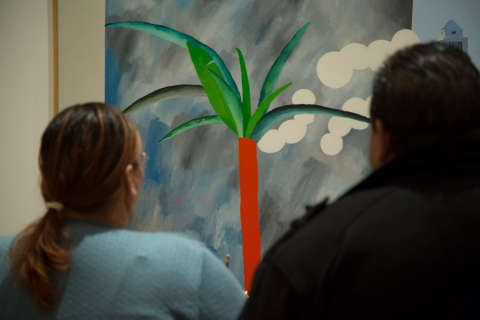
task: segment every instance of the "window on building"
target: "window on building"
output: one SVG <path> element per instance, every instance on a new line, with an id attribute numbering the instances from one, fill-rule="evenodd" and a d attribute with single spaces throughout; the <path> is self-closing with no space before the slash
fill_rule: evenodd
<path id="1" fill-rule="evenodd" d="M 462 42 L 456 41 L 453 41 L 446 43 L 450 46 L 463 50 L 463 46 Z"/>

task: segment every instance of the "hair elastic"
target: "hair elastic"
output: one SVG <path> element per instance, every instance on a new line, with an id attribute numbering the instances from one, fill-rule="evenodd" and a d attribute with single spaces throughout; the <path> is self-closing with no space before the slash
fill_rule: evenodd
<path id="1" fill-rule="evenodd" d="M 48 209 L 52 209 L 58 212 L 62 211 L 64 207 L 62 203 L 54 201 L 52 202 L 46 202 L 45 204 L 47 208 Z"/>

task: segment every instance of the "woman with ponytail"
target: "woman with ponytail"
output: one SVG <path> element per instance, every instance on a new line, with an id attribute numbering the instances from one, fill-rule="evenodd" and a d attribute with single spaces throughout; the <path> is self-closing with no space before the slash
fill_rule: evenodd
<path id="1" fill-rule="evenodd" d="M 147 233 L 125 230 L 132 215 L 144 177 L 144 166 L 147 156 L 142 150 L 141 137 L 128 119 L 117 109 L 101 103 L 88 103 L 73 106 L 62 111 L 51 121 L 42 136 L 39 158 L 41 177 L 41 189 L 46 208 L 45 214 L 14 238 L 0 240 L 0 319 L 136 319 L 234 319 L 245 301 L 239 284 L 221 262 L 199 243 L 171 233 Z"/>

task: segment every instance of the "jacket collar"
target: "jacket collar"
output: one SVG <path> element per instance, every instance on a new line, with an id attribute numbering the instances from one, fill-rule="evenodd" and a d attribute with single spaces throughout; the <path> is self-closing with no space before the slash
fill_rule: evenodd
<path id="1" fill-rule="evenodd" d="M 359 191 L 389 185 L 394 185 L 400 181 L 404 182 L 409 181 L 413 183 L 417 180 L 421 180 L 422 178 L 436 176 L 441 178 L 442 176 L 446 177 L 454 175 L 464 175 L 465 177 L 472 178 L 480 183 L 480 141 L 475 141 L 471 142 L 464 142 L 453 144 L 447 144 L 437 145 L 396 157 L 378 169 L 374 171 L 362 181 L 347 192 L 342 197 L 346 196 Z"/>

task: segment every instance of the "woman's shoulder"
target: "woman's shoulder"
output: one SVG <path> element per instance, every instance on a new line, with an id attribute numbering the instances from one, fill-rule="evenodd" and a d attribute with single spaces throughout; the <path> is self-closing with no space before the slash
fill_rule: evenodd
<path id="1" fill-rule="evenodd" d="M 204 244 L 190 236 L 175 232 L 147 232 L 124 229 L 117 229 L 108 236 L 126 241 L 131 241 L 142 245 L 146 248 L 172 247 L 197 250 L 205 248 Z"/>
<path id="2" fill-rule="evenodd" d="M 119 277 L 129 276 L 121 281 L 129 284 L 131 279 L 135 279 L 136 283 L 144 283 L 145 287 L 152 278 L 161 279 L 160 283 L 171 285 L 170 281 L 181 279 L 187 279 L 194 287 L 198 285 L 204 252 L 209 250 L 199 242 L 176 233 L 156 232 L 142 232 L 108 227 L 88 226 L 75 226 L 71 228 L 72 240 L 70 251 L 72 258 L 72 268 L 76 270 L 115 270 Z"/>
<path id="3" fill-rule="evenodd" d="M 169 259 L 178 260 L 183 258 L 192 260 L 201 259 L 204 250 L 207 250 L 203 244 L 196 240 L 182 234 L 170 232 L 145 232 L 94 225 L 82 224 L 71 225 L 72 239 L 72 250 L 76 252 L 103 252 L 103 256 L 121 257 L 124 259 L 129 258 L 133 259 L 140 256 L 150 260 L 154 260 L 158 259 L 164 261 Z"/>
<path id="4" fill-rule="evenodd" d="M 13 237 L 7 236 L 0 236 L 0 254 L 3 254 L 4 252 L 8 252 L 10 246 L 13 239 Z"/>
<path id="5" fill-rule="evenodd" d="M 14 237 L 0 237 L 0 277 L 2 275 L 1 274 L 5 274 L 8 269 L 8 263 L 9 265 L 8 256 L 9 251 L 13 238 Z"/>
<path id="6" fill-rule="evenodd" d="M 127 230 L 119 230 L 117 236 L 124 237 L 126 241 L 131 241 L 137 244 L 143 248 L 139 251 L 146 252 L 153 252 L 162 251 L 163 254 L 171 253 L 172 254 L 179 254 L 182 252 L 187 253 L 191 256 L 197 256 L 203 253 L 204 250 L 207 250 L 204 244 L 193 238 L 180 233 L 170 232 L 146 232 Z"/>

